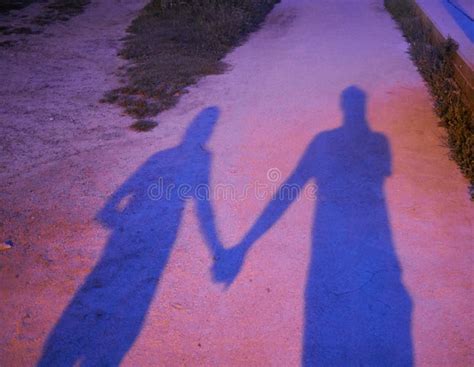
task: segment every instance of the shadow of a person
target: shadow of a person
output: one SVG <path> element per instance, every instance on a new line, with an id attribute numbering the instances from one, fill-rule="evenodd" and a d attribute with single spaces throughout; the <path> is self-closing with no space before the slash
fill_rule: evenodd
<path id="1" fill-rule="evenodd" d="M 219 115 L 219 108 L 211 107 L 202 111 L 191 123 L 181 144 L 173 148 L 159 152 L 147 160 L 111 197 L 96 217 L 113 231 L 100 259 L 74 296 L 51 332 L 46 343 L 38 366 L 118 366 L 139 334 L 162 273 L 166 265 L 176 237 L 186 200 L 195 199 L 201 230 L 212 253 L 216 252 L 220 246 L 208 194 L 211 154 L 204 145 L 210 137 Z"/>
<path id="2" fill-rule="evenodd" d="M 280 218 L 291 203 L 301 196 L 303 187 L 310 180 L 315 180 L 317 185 L 317 206 L 313 223 L 311 257 L 308 271 L 305 298 L 305 318 L 302 366 L 411 366 L 413 357 L 410 327 L 412 306 L 410 298 L 402 283 L 401 270 L 393 244 L 383 187 L 385 178 L 391 174 L 391 161 L 389 144 L 384 135 L 371 131 L 365 118 L 366 95 L 360 88 L 352 86 L 343 91 L 341 98 L 341 107 L 344 113 L 344 120 L 341 127 L 319 134 L 310 144 L 296 168 L 268 205 L 241 242 L 214 264 L 214 280 L 230 284 L 238 273 L 246 253 L 254 242 L 266 232 Z"/>

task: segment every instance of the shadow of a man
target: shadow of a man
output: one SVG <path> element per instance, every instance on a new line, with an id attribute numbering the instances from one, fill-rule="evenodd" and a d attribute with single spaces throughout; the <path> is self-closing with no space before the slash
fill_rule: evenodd
<path id="1" fill-rule="evenodd" d="M 366 95 L 359 87 L 352 86 L 343 91 L 341 98 L 341 107 L 344 113 L 344 120 L 341 127 L 320 134 L 311 142 L 298 165 L 267 206 L 239 245 L 229 250 L 214 264 L 214 280 L 230 284 L 238 273 L 248 250 L 283 214 L 291 203 L 301 196 L 303 188 L 309 180 L 315 180 L 317 185 L 317 205 L 313 222 L 311 258 L 308 271 L 305 298 L 305 318 L 302 365 L 307 366 L 412 366 L 412 347 L 410 327 L 411 317 L 411 300 L 402 283 L 401 270 L 393 244 L 383 187 L 385 178 L 391 174 L 390 146 L 384 135 L 371 131 L 366 120 Z"/>
<path id="2" fill-rule="evenodd" d="M 112 230 L 109 240 L 100 259 L 74 296 L 51 332 L 46 343 L 38 366 L 118 366 L 138 336 L 176 238 L 185 203 L 189 199 L 196 200 L 201 230 L 212 253 L 216 252 L 220 246 L 208 193 L 211 156 L 205 145 L 211 135 L 219 114 L 218 108 L 212 107 L 202 111 L 191 123 L 182 142 L 178 146 L 155 154 L 114 193 L 97 216 L 100 222 Z"/>

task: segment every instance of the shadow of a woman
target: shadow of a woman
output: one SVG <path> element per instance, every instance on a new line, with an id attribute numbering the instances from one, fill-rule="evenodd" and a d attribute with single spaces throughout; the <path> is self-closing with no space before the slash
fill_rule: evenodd
<path id="1" fill-rule="evenodd" d="M 202 111 L 191 123 L 182 142 L 178 146 L 155 154 L 114 193 L 97 216 L 102 223 L 113 231 L 100 259 L 74 296 L 51 332 L 46 343 L 38 366 L 118 366 L 139 334 L 151 302 L 175 241 L 186 199 L 196 199 L 201 230 L 212 253 L 216 252 L 220 246 L 208 193 L 211 156 L 205 145 L 211 135 L 219 114 L 218 108 L 212 107 Z"/>
<path id="2" fill-rule="evenodd" d="M 263 235 L 280 218 L 291 203 L 301 196 L 303 188 L 309 180 L 315 180 L 318 188 L 317 206 L 313 223 L 311 257 L 308 271 L 305 298 L 305 318 L 302 366 L 411 366 L 413 357 L 410 327 L 412 306 L 410 298 L 402 283 L 401 270 L 393 244 L 383 187 L 385 178 L 391 174 L 390 146 L 384 135 L 371 131 L 365 118 L 366 95 L 360 88 L 352 86 L 343 91 L 341 98 L 341 107 L 344 113 L 344 120 L 341 127 L 319 134 L 310 144 L 296 168 L 261 214 L 240 244 L 224 253 L 213 267 L 215 281 L 231 283 L 238 273 L 246 253 L 255 241 Z"/>

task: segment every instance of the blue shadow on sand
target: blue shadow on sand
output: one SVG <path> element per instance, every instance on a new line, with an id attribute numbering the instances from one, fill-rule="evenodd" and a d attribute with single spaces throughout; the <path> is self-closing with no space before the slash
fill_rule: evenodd
<path id="1" fill-rule="evenodd" d="M 219 111 L 215 106 L 204 110 L 191 123 L 181 144 L 173 148 L 155 154 L 126 181 L 110 198 L 97 217 L 102 224 L 111 230 L 111 234 L 99 261 L 80 287 L 64 311 L 48 338 L 38 365 L 42 367 L 62 366 L 118 366 L 140 333 L 149 307 L 174 244 L 186 201 L 178 190 L 179 187 L 188 187 L 190 193 L 200 193 L 199 197 L 187 197 L 196 201 L 201 229 L 211 252 L 215 252 L 218 245 L 213 212 L 207 194 L 202 191 L 208 189 L 211 160 L 211 154 L 205 146 L 218 119 Z M 164 200 L 157 200 L 158 192 L 149 192 L 162 179 L 168 189 Z"/>
<path id="2" fill-rule="evenodd" d="M 216 260 L 213 269 L 214 281 L 230 284 L 239 273 L 248 251 L 260 237 L 273 226 L 297 197 L 294 188 L 300 191 L 310 181 L 315 181 L 318 187 L 317 200 L 313 222 L 311 255 L 306 284 L 302 366 L 413 366 L 413 350 L 411 332 L 412 301 L 402 282 L 402 270 L 394 247 L 384 189 L 385 179 L 391 175 L 391 154 L 388 140 L 383 134 L 372 131 L 366 119 L 366 93 L 352 85 L 341 93 L 341 106 L 344 116 L 342 126 L 318 134 L 309 145 L 295 169 L 254 223 L 239 245 L 224 251 L 220 243 L 208 194 L 183 198 L 177 189 L 186 185 L 191 193 L 200 193 L 209 188 L 211 157 L 206 144 L 218 119 L 219 110 L 214 107 L 202 111 L 190 125 L 183 140 L 178 146 L 155 154 L 114 193 L 97 216 L 101 223 L 111 230 L 111 235 L 99 260 L 72 299 L 48 337 L 38 366 L 118 366 L 140 333 L 149 307 L 174 244 L 185 204 L 188 199 L 195 201 L 201 230 L 210 252 Z M 168 190 L 166 200 L 151 200 L 149 189 L 161 179 L 164 187 L 177 188 Z"/>
<path id="3" fill-rule="evenodd" d="M 391 153 L 387 137 L 371 130 L 366 119 L 366 93 L 357 87 L 352 86 L 343 91 L 340 104 L 344 114 L 343 124 L 338 128 L 320 133 L 313 139 L 293 172 L 266 207 L 239 245 L 227 251 L 226 260 L 222 264 L 216 263 L 214 267 L 214 276 L 216 280 L 229 283 L 236 277 L 248 251 L 255 242 L 278 221 L 296 197 L 294 189 L 302 190 L 308 182 L 314 180 L 318 187 L 316 208 L 313 222 L 311 258 L 307 276 L 305 296 L 305 317 L 302 366 L 413 366 L 413 351 L 411 333 L 412 301 L 402 282 L 402 271 L 394 248 L 384 190 L 385 179 L 391 175 Z M 291 195 L 287 188 L 293 188 Z"/>

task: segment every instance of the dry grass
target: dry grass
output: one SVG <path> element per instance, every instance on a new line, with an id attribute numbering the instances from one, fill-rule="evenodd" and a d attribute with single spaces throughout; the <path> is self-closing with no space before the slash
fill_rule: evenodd
<path id="1" fill-rule="evenodd" d="M 40 1 L 41 0 L 0 0 L 0 13 L 4 13 L 8 12 L 12 10 L 18 10 L 23 8 L 31 4 L 32 3 Z"/>
<path id="2" fill-rule="evenodd" d="M 463 99 L 462 93 L 454 78 L 454 66 L 453 59 L 458 46 L 451 38 L 444 42 L 437 42 L 432 32 L 421 19 L 411 0 L 385 0 L 385 6 L 397 22 L 404 35 L 410 44 L 410 54 L 414 63 L 425 80 L 435 101 L 435 108 L 437 113 L 448 132 L 448 144 L 451 150 L 451 156 L 458 164 L 462 172 L 469 180 L 471 185 L 470 190 L 471 196 L 474 200 L 474 111 L 471 111 Z"/>
<path id="3" fill-rule="evenodd" d="M 219 73 L 225 70 L 225 65 L 220 61 L 226 53 L 244 39 L 247 34 L 258 27 L 277 0 L 191 0 L 178 2 L 153 0 L 144 9 L 129 28 L 124 47 L 120 55 L 130 61 L 131 66 L 125 72 L 127 80 L 127 85 L 109 92 L 103 98 L 103 102 L 116 103 L 124 108 L 127 113 L 138 118 L 153 116 L 176 103 L 180 95 L 186 92 L 186 87 L 193 84 L 202 76 Z"/>
<path id="4" fill-rule="evenodd" d="M 39 33 L 36 31 L 37 32 L 33 31 L 30 27 L 16 27 L 18 28 L 12 27 L 0 26 L 0 34 L 4 35 L 19 34 L 30 34 Z"/>
<path id="5" fill-rule="evenodd" d="M 47 25 L 57 21 L 66 21 L 70 19 L 70 18 L 83 12 L 84 8 L 90 3 L 90 0 L 55 0 L 46 6 L 46 11 L 35 19 L 34 22 L 39 25 Z"/>
<path id="6" fill-rule="evenodd" d="M 140 119 L 142 120 L 137 120 L 135 123 L 130 126 L 131 129 L 140 132 L 144 132 L 149 131 L 156 127 L 158 124 L 158 123 L 152 120 Z"/>

